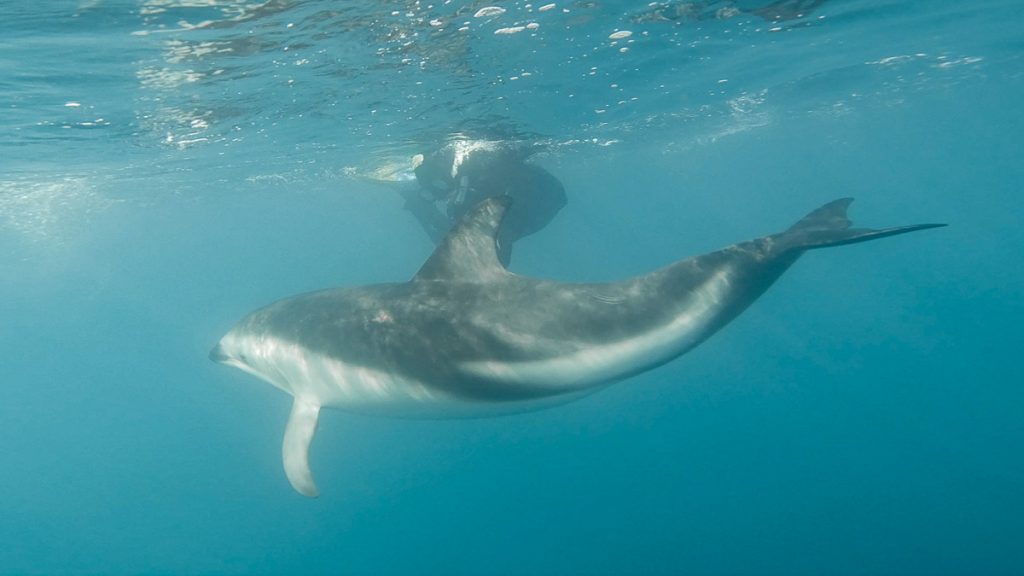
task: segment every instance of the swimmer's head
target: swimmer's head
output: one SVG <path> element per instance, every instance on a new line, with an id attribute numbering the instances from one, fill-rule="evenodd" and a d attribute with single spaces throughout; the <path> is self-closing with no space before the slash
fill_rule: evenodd
<path id="1" fill-rule="evenodd" d="M 444 196 L 452 185 L 452 181 L 447 164 L 435 155 L 431 155 L 429 159 L 425 158 L 423 154 L 416 154 L 412 159 L 415 177 L 421 187 L 431 192 L 434 196 L 439 198 Z"/>

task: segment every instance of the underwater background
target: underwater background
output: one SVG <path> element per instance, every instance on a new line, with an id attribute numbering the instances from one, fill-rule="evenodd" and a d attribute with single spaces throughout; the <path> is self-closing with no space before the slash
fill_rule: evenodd
<path id="1" fill-rule="evenodd" d="M 1019 574 L 1024 572 L 1024 274 L 1021 185 L 1024 180 L 1024 5 L 1017 0 L 768 0 L 507 2 L 437 1 L 0 0 L 0 574 Z M 209 362 L 208 349 L 244 314 L 281 297 L 327 287 L 411 278 L 433 247 L 401 204 L 411 155 L 465 135 L 543 144 L 536 161 L 563 181 L 570 201 L 548 228 L 516 244 L 513 271 L 572 282 L 614 280 L 786 227 L 828 200 L 851 195 L 854 225 L 876 227 L 947 221 L 949 228 L 809 253 L 738 320 L 683 358 L 571 404 L 526 414 L 481 420 L 397 420 L 324 411 L 310 460 L 323 495 L 312 501 L 293 492 L 280 466 L 280 445 L 291 398 L 253 377 Z"/>

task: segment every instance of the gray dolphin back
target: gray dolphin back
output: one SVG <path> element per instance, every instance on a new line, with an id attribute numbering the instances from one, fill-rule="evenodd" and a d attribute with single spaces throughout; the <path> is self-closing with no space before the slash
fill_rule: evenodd
<path id="1" fill-rule="evenodd" d="M 842 198 L 831 202 L 813 211 L 777 237 L 778 247 L 781 251 L 798 250 L 805 250 L 857 243 L 921 230 L 946 226 L 946 224 L 938 224 L 932 223 L 879 229 L 857 228 L 850 228 L 852 223 L 847 216 L 847 210 L 854 198 Z"/>

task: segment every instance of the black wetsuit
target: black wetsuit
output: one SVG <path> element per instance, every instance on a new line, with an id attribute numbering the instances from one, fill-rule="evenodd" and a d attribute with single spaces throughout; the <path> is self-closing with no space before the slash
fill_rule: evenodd
<path id="1" fill-rule="evenodd" d="M 509 264 L 512 245 L 516 240 L 538 231 L 547 225 L 567 202 L 564 187 L 554 176 L 539 166 L 526 162 L 530 152 L 505 148 L 477 150 L 468 153 L 459 165 L 454 167 L 455 153 L 453 147 L 448 146 L 426 156 L 422 164 L 415 169 L 416 177 L 421 189 L 406 195 L 406 208 L 413 213 L 435 244 L 441 241 L 451 226 L 461 218 L 465 212 L 485 198 L 504 195 L 510 196 L 513 201 L 502 222 L 498 237 L 498 255 L 503 264 Z M 438 208 L 439 201 L 443 206 L 443 210 Z"/>

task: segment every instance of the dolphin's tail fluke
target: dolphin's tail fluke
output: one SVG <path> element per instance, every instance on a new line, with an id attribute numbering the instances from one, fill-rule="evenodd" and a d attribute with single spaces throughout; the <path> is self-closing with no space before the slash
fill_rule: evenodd
<path id="1" fill-rule="evenodd" d="M 881 229 L 851 228 L 851 222 L 847 217 L 846 211 L 854 198 L 843 198 L 831 202 L 813 211 L 777 237 L 783 251 L 796 250 L 804 250 L 850 244 L 927 229 L 946 226 L 946 224 L 922 224 Z"/>

